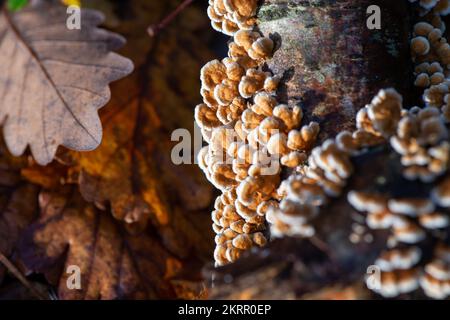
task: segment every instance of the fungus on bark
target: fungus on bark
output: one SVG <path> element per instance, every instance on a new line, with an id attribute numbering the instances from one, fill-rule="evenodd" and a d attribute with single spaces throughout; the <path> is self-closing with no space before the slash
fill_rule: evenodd
<path id="1" fill-rule="evenodd" d="M 333 20 L 341 8 L 339 4 L 326 4 L 326 11 L 312 7 L 294 13 L 304 19 L 296 19 L 287 14 L 279 18 L 271 15 L 272 6 L 285 6 L 281 1 L 263 5 L 257 14 L 259 18 L 258 32 L 269 35 L 275 28 L 282 43 L 289 42 L 289 47 L 266 62 L 269 68 L 261 68 L 262 62 L 272 56 L 273 43 L 251 29 L 243 28 L 234 30 L 234 41 L 229 44 L 229 57 L 246 71 L 237 75 L 239 96 L 247 102 L 241 115 L 226 125 L 239 137 L 234 143 L 220 142 L 223 150 L 215 150 L 213 140 L 203 153 L 226 153 L 233 157 L 229 185 L 221 185 L 223 194 L 220 199 L 218 217 L 213 217 L 216 233 L 224 232 L 229 224 L 223 212 L 226 201 L 231 205 L 230 212 L 236 212 L 233 228 L 242 232 L 220 236 L 220 247 L 216 256 L 217 265 L 234 262 L 249 248 L 264 245 L 269 238 L 299 237 L 314 240 L 317 234 L 323 234 L 323 211 L 330 215 L 329 206 L 338 203 L 339 208 L 350 205 L 366 217 L 349 228 L 348 241 L 355 246 L 365 243 L 378 247 L 380 241 L 370 232 L 385 231 L 388 235 L 384 248 L 374 262 L 382 271 L 378 293 L 386 297 L 394 297 L 421 288 L 428 297 L 443 298 L 448 296 L 449 247 L 448 236 L 450 197 L 448 171 L 449 144 L 448 140 L 449 104 L 450 46 L 443 35 L 446 26 L 441 16 L 449 13 L 447 0 L 417 1 L 423 15 L 422 21 L 414 25 L 409 47 L 413 59 L 402 59 L 409 49 L 400 47 L 396 53 L 387 57 L 383 70 L 362 64 L 348 72 L 331 63 L 329 56 L 314 54 L 310 33 L 330 40 L 334 37 L 358 45 L 368 35 L 357 28 L 348 29 Z M 354 159 L 365 156 L 379 147 L 389 151 L 390 159 L 400 171 L 401 178 L 420 187 L 421 194 L 398 194 L 389 189 L 382 192 L 346 189 L 349 183 L 359 173 Z M 416 65 L 410 83 L 398 89 L 405 94 L 413 84 L 423 90 L 421 107 L 403 108 L 410 100 L 392 88 L 386 89 L 387 64 L 408 78 L 407 66 L 411 60 Z M 271 175 L 263 175 L 257 159 L 263 157 L 282 166 Z M 339 47 L 339 41 L 335 46 L 343 56 L 358 56 L 360 45 Z M 289 79 L 283 78 L 289 70 L 289 59 L 298 59 L 302 73 L 294 72 Z M 330 34 L 326 34 L 312 21 L 321 17 L 326 25 L 332 25 Z M 293 36 L 282 27 L 287 22 L 298 26 L 299 34 Z M 363 102 L 375 88 L 379 91 L 366 107 L 359 109 Z M 405 4 L 386 2 L 392 12 L 405 8 Z M 216 163 L 213 171 L 210 164 L 203 165 L 209 175 L 222 166 Z M 361 16 L 345 10 L 349 20 L 359 20 Z M 275 96 L 275 90 L 280 79 L 282 86 Z M 256 234 L 265 241 L 252 241 Z M 321 83 L 316 70 L 324 73 Z M 331 236 L 342 238 L 342 232 L 337 232 Z M 249 236 L 241 235 L 245 225 Z M 338 119 L 338 125 L 333 126 L 333 119 Z M 404 24 L 387 26 L 393 29 Z M 405 65 L 395 65 L 400 59 Z M 266 220 L 271 230 L 265 230 Z M 220 125 L 212 130 L 222 131 Z M 377 47 L 370 41 L 371 50 Z M 366 79 L 366 73 L 374 76 Z"/>

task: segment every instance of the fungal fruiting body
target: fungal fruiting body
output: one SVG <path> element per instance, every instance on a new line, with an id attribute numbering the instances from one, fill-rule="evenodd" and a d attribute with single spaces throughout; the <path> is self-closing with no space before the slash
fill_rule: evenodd
<path id="1" fill-rule="evenodd" d="M 412 292 L 420 286 L 429 297 L 436 298 L 445 298 L 449 295 L 450 265 L 450 248 L 441 237 L 442 231 L 449 226 L 449 215 L 443 211 L 446 207 L 440 207 L 429 198 L 390 198 L 384 194 L 368 193 L 357 191 L 350 191 L 348 195 L 348 200 L 353 207 L 361 212 L 365 212 L 367 224 L 371 229 L 382 229 L 391 231 L 386 249 L 374 263 L 381 269 L 380 285 L 376 288 L 377 292 L 385 297 L 394 297 L 400 294 Z M 438 243 L 430 261 L 423 265 L 421 245 L 426 238 L 426 234 L 434 235 Z M 426 271 L 432 267 L 428 266 L 440 265 L 440 273 Z"/>
<path id="2" fill-rule="evenodd" d="M 436 14 L 443 15 L 448 15 L 450 12 L 450 1 L 448 0 L 409 0 L 409 2 L 414 3 L 418 3 L 422 10 L 422 14 L 425 14 L 431 11 Z"/>
<path id="3" fill-rule="evenodd" d="M 216 249 L 214 254 L 217 265 L 222 265 L 236 260 L 242 252 L 254 246 L 263 246 L 267 242 L 266 215 L 268 208 L 278 204 L 279 196 L 277 190 L 280 184 L 280 174 L 284 168 L 295 168 L 304 163 L 307 158 L 306 152 L 312 148 L 319 131 L 318 124 L 313 122 L 301 127 L 303 113 L 300 107 L 281 104 L 277 101 L 276 92 L 280 78 L 262 70 L 263 63 L 272 57 L 274 49 L 274 42 L 253 29 L 257 4 L 256 0 L 209 0 L 208 14 L 215 29 L 233 37 L 229 45 L 228 56 L 221 61 L 215 60 L 208 63 L 201 70 L 201 92 L 204 102 L 195 108 L 195 118 L 208 145 L 201 150 L 198 156 L 200 166 L 212 184 L 222 191 L 222 195 L 215 201 L 215 209 L 212 213 L 213 228 L 216 233 Z"/>
<path id="4" fill-rule="evenodd" d="M 271 224 L 271 237 L 293 236 L 310 237 L 314 235 L 314 218 L 318 216 L 322 207 L 335 197 L 346 196 L 348 202 L 355 210 L 365 215 L 367 228 L 374 230 L 387 230 L 389 235 L 385 250 L 374 263 L 380 269 L 380 284 L 372 289 L 383 296 L 389 298 L 414 291 L 420 287 L 428 297 L 441 299 L 450 296 L 450 252 L 448 228 L 450 227 L 450 179 L 448 158 L 450 154 L 448 130 L 441 110 L 433 107 L 403 109 L 402 98 L 393 88 L 380 91 L 370 104 L 359 111 L 356 118 L 357 130 L 352 133 L 343 131 L 334 139 L 330 139 L 314 149 L 300 172 L 296 172 L 283 182 L 278 190 L 280 203 L 268 209 L 267 219 Z M 398 154 L 404 179 L 418 181 L 431 190 L 427 196 L 420 197 L 416 194 L 406 197 L 393 197 L 389 194 L 353 190 L 343 193 L 347 181 L 355 170 L 351 158 L 365 153 L 372 148 L 380 145 L 390 146 L 391 150 Z M 435 243 L 431 258 L 425 258 L 422 249 L 428 242 Z M 360 237 L 356 234 L 349 237 L 352 242 L 358 242 Z"/>
<path id="5" fill-rule="evenodd" d="M 256 20 L 255 16 L 257 7 L 258 0 L 209 0 L 208 15 L 211 21 L 211 24 L 214 29 L 227 35 L 233 36 L 238 30 L 252 30 Z"/>
<path id="6" fill-rule="evenodd" d="M 380 91 L 370 104 L 360 110 L 357 116 L 357 130 L 353 133 L 345 131 L 340 133 L 335 139 L 329 139 L 320 146 L 313 149 L 306 164 L 299 169 L 286 180 L 282 182 L 278 191 L 281 205 L 270 207 L 267 214 L 267 219 L 271 224 L 271 237 L 297 236 L 308 237 L 315 235 L 314 226 L 309 222 L 318 214 L 319 208 L 328 203 L 329 198 L 339 197 L 342 193 L 348 179 L 353 174 L 353 166 L 351 162 L 351 157 L 360 153 L 363 148 L 371 147 L 383 143 L 388 135 L 395 131 L 396 121 L 400 121 L 402 98 L 393 88 Z"/>
<path id="7" fill-rule="evenodd" d="M 420 197 L 416 194 L 400 198 L 381 193 L 352 190 L 347 194 L 348 201 L 355 210 L 365 214 L 367 227 L 374 230 L 388 230 L 390 235 L 385 250 L 375 262 L 381 271 L 380 285 L 374 290 L 385 297 L 392 297 L 411 292 L 421 287 L 426 295 L 433 298 L 445 298 L 450 295 L 450 249 L 447 229 L 450 225 L 450 218 L 448 211 L 450 204 L 446 200 L 448 181 L 448 159 L 449 155 L 448 134 L 444 119 L 439 109 L 431 107 L 420 108 L 415 107 L 408 110 L 402 110 L 402 116 L 393 123 L 394 132 L 385 136 L 393 151 L 398 153 L 404 170 L 403 175 L 406 180 L 417 180 L 424 184 L 431 186 L 431 192 L 426 196 Z M 431 239 L 434 244 L 435 251 L 430 261 L 423 261 L 422 245 Z M 439 265 L 439 273 L 433 267 Z"/>
<path id="8" fill-rule="evenodd" d="M 423 21 L 415 24 L 411 44 L 411 50 L 414 62 L 416 63 L 415 72 L 416 79 L 415 84 L 416 86 L 424 89 L 423 94 L 423 100 L 426 106 L 440 108 L 444 117 L 446 122 L 450 122 L 450 101 L 449 97 L 450 89 L 450 82 L 449 78 L 450 72 L 450 46 L 443 34 L 445 26 L 441 20 L 436 27 L 431 23 Z"/>
<path id="9" fill-rule="evenodd" d="M 394 297 L 421 288 L 428 297 L 441 299 L 450 296 L 450 250 L 448 230 L 450 223 L 450 180 L 449 165 L 450 145 L 447 125 L 450 119 L 450 46 L 443 34 L 447 28 L 440 16 L 450 14 L 450 3 L 446 0 L 409 0 L 419 5 L 426 20 L 415 24 L 411 41 L 412 58 L 415 63 L 415 85 L 423 90 L 423 107 L 403 108 L 403 97 L 393 88 L 380 90 L 370 103 L 357 113 L 355 132 L 345 131 L 317 146 L 315 144 L 319 131 L 318 123 L 302 124 L 303 114 L 301 107 L 279 104 L 276 94 L 279 77 L 261 69 L 264 62 L 271 58 L 274 48 L 273 41 L 254 30 L 257 1 L 210 0 L 208 12 L 214 28 L 233 37 L 229 45 L 228 57 L 220 61 L 214 60 L 204 66 L 201 73 L 203 104 L 196 106 L 195 117 L 208 144 L 199 154 L 199 162 L 208 179 L 223 193 L 216 200 L 212 217 L 217 246 L 214 254 L 217 266 L 236 261 L 245 250 L 266 245 L 269 235 L 273 238 L 289 236 L 312 237 L 316 232 L 314 224 L 323 207 L 335 198 L 344 197 L 355 210 L 365 215 L 366 226 L 357 226 L 362 229 L 385 230 L 390 234 L 385 249 L 373 263 L 381 270 L 380 285 L 373 289 L 383 297 Z M 395 197 L 388 193 L 378 193 L 345 189 L 355 169 L 352 160 L 377 146 L 387 147 L 398 156 L 404 179 L 421 183 L 431 191 L 425 196 Z M 431 241 L 433 250 L 424 255 L 422 243 Z M 359 242 L 361 229 L 348 237 L 353 243 Z M 281 174 L 289 176 L 282 182 Z"/>

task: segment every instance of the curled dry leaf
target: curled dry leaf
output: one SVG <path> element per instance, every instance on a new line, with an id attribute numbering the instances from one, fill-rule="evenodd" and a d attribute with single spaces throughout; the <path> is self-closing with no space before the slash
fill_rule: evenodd
<path id="1" fill-rule="evenodd" d="M 51 284 L 57 285 L 57 291 L 59 299 L 139 299 L 172 298 L 176 297 L 171 281 L 180 271 L 183 262 L 176 258 L 161 245 L 158 238 L 148 235 L 130 236 L 119 222 L 85 201 L 73 187 L 57 193 L 42 192 L 39 197 L 41 212 L 40 218 L 26 230 L 21 242 L 19 255 L 27 271 L 44 274 Z M 80 268 L 81 290 L 71 290 L 66 286 L 69 275 L 66 271 L 69 266 L 76 266 Z"/>
<path id="2" fill-rule="evenodd" d="M 31 5 L 15 14 L 3 9 L 0 13 L 0 71 L 0 124 L 3 123 L 5 139 L 9 149 L 16 156 L 23 154 L 28 144 L 34 157 L 39 164 L 44 165 L 52 162 L 59 144 L 74 150 L 82 151 L 95 149 L 100 143 L 102 138 L 102 127 L 98 114 L 98 110 L 110 100 L 110 92 L 108 84 L 129 74 L 134 69 L 131 61 L 110 51 L 120 48 L 125 42 L 124 38 L 98 27 L 103 20 L 102 14 L 94 10 L 82 9 L 81 29 L 70 30 L 66 24 L 68 16 L 65 7 L 54 2 L 42 1 L 33 1 Z"/>

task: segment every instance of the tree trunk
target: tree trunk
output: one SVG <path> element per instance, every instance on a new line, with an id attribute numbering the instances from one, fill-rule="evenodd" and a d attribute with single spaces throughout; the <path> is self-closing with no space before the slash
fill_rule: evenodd
<path id="1" fill-rule="evenodd" d="M 406 97 L 410 97 L 413 91 L 412 70 L 409 45 L 409 35 L 412 29 L 411 15 L 405 14 L 411 11 L 408 1 L 372 0 L 265 0 L 258 12 L 258 26 L 263 35 L 269 35 L 277 41 L 279 47 L 268 66 L 275 74 L 283 75 L 280 97 L 282 102 L 301 105 L 306 115 L 306 120 L 318 121 L 321 126 L 321 140 L 334 136 L 338 131 L 353 129 L 356 112 L 370 102 L 372 98 L 381 88 L 394 87 Z M 378 5 L 381 10 L 381 30 L 368 30 L 366 9 L 371 5 Z M 412 101 L 413 97 L 406 100 Z"/>
<path id="2" fill-rule="evenodd" d="M 280 102 L 302 106 L 307 121 L 318 121 L 321 127 L 320 141 L 334 136 L 343 130 L 354 130 L 356 112 L 368 104 L 380 89 L 390 87 L 397 89 L 405 98 L 405 106 L 414 104 L 418 97 L 414 85 L 409 43 L 414 17 L 408 1 L 376 0 L 264 0 L 258 12 L 258 28 L 265 35 L 270 35 L 278 45 L 277 51 L 267 67 L 276 74 L 283 75 L 282 85 L 279 91 Z M 367 298 L 372 295 L 364 285 L 366 270 L 385 247 L 387 236 L 386 232 L 372 232 L 373 242 L 354 244 L 349 240 L 357 213 L 343 197 L 330 203 L 322 212 L 315 224 L 317 233 L 313 240 L 289 239 L 272 241 L 266 248 L 248 254 L 235 263 L 218 269 L 211 268 L 204 270 L 213 287 L 211 298 L 240 299 L 338 298 L 357 299 Z M 364 176 L 355 175 L 349 182 L 348 189 L 373 191 L 380 176 L 387 178 L 387 185 L 396 193 L 403 181 L 397 157 L 386 149 L 380 149 L 355 159 L 356 172 L 367 172 Z M 378 5 L 381 9 L 381 30 L 368 30 L 366 9 L 371 5 Z"/>

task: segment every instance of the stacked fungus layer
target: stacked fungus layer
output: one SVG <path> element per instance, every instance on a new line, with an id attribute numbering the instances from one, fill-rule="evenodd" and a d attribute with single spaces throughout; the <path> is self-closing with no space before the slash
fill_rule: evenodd
<path id="1" fill-rule="evenodd" d="M 444 36 L 446 26 L 441 17 L 450 13 L 450 0 L 408 0 L 419 9 L 423 20 L 414 26 L 411 48 L 412 58 L 415 64 L 415 85 L 423 90 L 423 105 L 404 108 L 402 96 L 393 88 L 381 90 L 370 103 L 359 111 L 356 117 L 356 131 L 344 132 L 318 146 L 314 145 L 320 128 L 316 122 L 304 123 L 301 107 L 278 104 L 276 93 L 280 77 L 263 70 L 264 63 L 273 56 L 274 42 L 255 31 L 257 0 L 209 0 L 208 14 L 215 29 L 233 37 L 226 59 L 210 61 L 201 71 L 203 104 L 196 106 L 195 117 L 208 144 L 199 154 L 199 163 L 208 178 L 222 193 L 216 200 L 212 217 L 217 246 L 214 254 L 217 266 L 235 261 L 247 250 L 265 245 L 269 238 L 290 236 L 311 237 L 316 233 L 314 223 L 322 208 L 334 198 L 345 197 L 350 205 L 365 216 L 365 224 L 349 237 L 352 242 L 371 240 L 362 237 L 363 229 L 385 230 L 390 234 L 385 249 L 374 263 L 381 270 L 379 285 L 370 287 L 384 297 L 393 297 L 420 289 L 429 297 L 441 299 L 450 296 L 450 248 L 449 243 L 450 175 L 448 171 L 450 150 L 448 126 L 450 118 L 450 46 Z M 356 172 L 352 162 L 355 157 L 381 145 L 389 148 L 398 155 L 404 179 L 420 182 L 431 190 L 427 196 L 393 197 L 389 194 L 348 190 L 347 183 L 353 174 L 365 174 Z M 432 243 L 432 252 L 423 252 L 423 242 Z M 282 182 L 281 173 L 291 172 L 290 176 Z"/>
<path id="2" fill-rule="evenodd" d="M 265 62 L 273 56 L 274 42 L 253 29 L 258 1 L 248 0 L 217 0 L 209 2 L 208 14 L 215 29 L 233 37 L 226 58 L 209 62 L 201 70 L 201 92 L 204 102 L 196 107 L 195 118 L 208 145 L 202 149 L 198 156 L 200 166 L 208 178 L 223 194 L 215 201 L 215 209 L 212 213 L 213 228 L 216 233 L 216 249 L 214 254 L 217 266 L 235 261 L 245 251 L 255 246 L 264 246 L 267 241 L 267 230 L 266 214 L 269 207 L 278 205 L 279 195 L 277 191 L 280 184 L 280 174 L 284 168 L 296 168 L 304 163 L 307 158 L 306 152 L 312 148 L 319 132 L 319 126 L 315 121 L 302 126 L 303 114 L 301 107 L 279 104 L 276 93 L 280 77 L 262 70 Z"/>
<path id="3" fill-rule="evenodd" d="M 448 128 L 450 107 L 449 90 L 450 86 L 450 47 L 444 35 L 446 26 L 440 16 L 449 14 L 449 1 L 418 1 L 424 20 L 414 26 L 411 48 L 412 58 L 415 64 L 415 85 L 423 90 L 423 106 L 404 108 L 401 96 L 393 89 L 381 90 L 371 103 L 359 111 L 356 118 L 357 131 L 345 132 L 315 148 L 303 168 L 282 182 L 278 191 L 281 201 L 279 205 L 270 207 L 267 214 L 273 237 L 296 236 L 311 237 L 314 233 L 314 217 L 320 214 L 320 209 L 333 197 L 340 197 L 347 181 L 353 171 L 352 157 L 366 153 L 375 146 L 386 145 L 397 154 L 401 164 L 403 177 L 407 180 L 416 181 L 431 187 L 429 197 L 393 198 L 388 194 L 369 193 L 351 189 L 345 195 L 352 207 L 366 216 L 366 228 L 377 230 L 387 230 L 390 234 L 385 250 L 374 263 L 381 271 L 379 285 L 370 287 L 382 296 L 391 298 L 421 288 L 426 295 L 432 298 L 442 299 L 450 296 L 450 251 L 448 230 L 450 218 L 449 213 L 450 178 L 448 173 L 450 149 Z M 350 242 L 364 241 L 361 232 L 350 235 Z M 425 243 L 433 243 L 431 252 L 422 252 Z"/>

